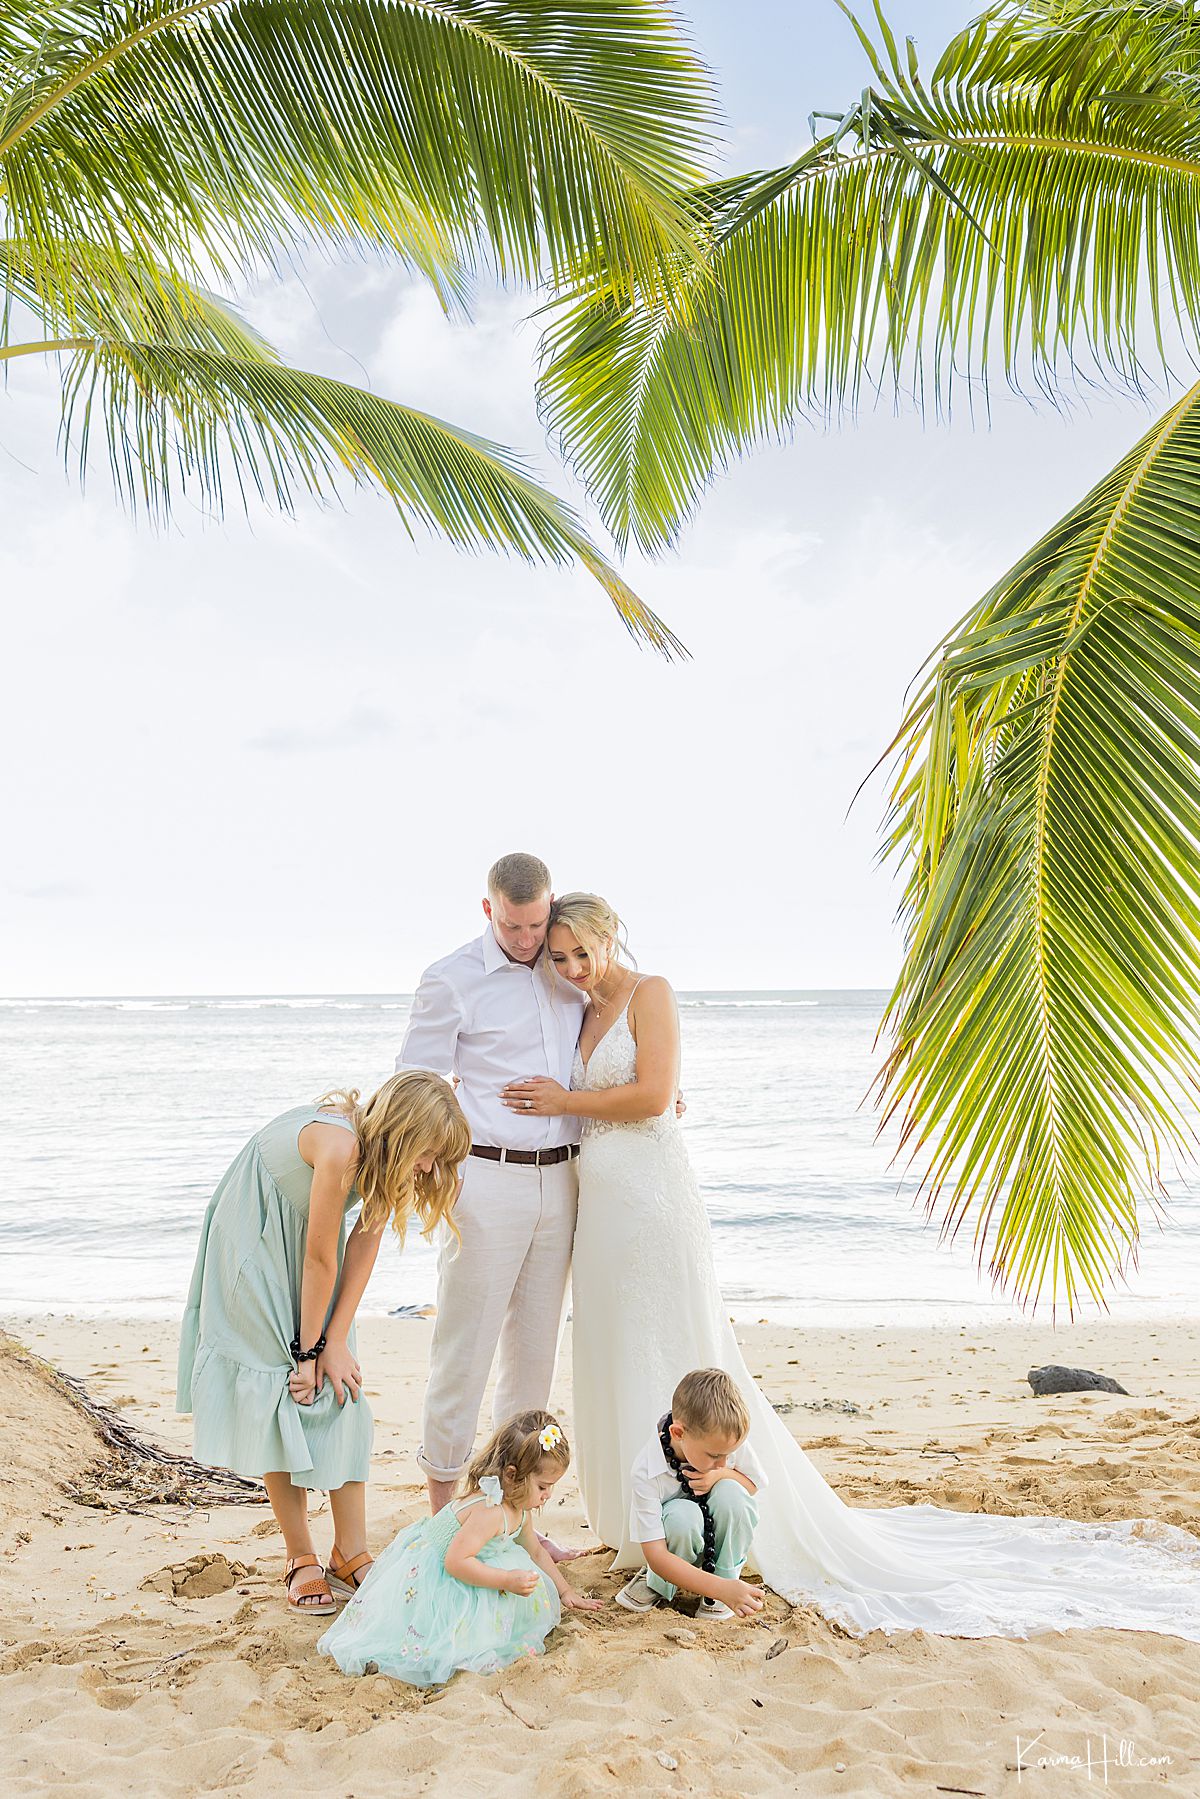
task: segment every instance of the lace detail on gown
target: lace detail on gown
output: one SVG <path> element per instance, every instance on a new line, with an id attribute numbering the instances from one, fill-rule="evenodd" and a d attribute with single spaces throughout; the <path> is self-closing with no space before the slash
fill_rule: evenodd
<path id="1" fill-rule="evenodd" d="M 573 1275 L 575 1434 L 579 1479 L 591 1528 L 616 1551 L 615 1568 L 641 1565 L 641 1548 L 628 1537 L 629 1470 L 684 1373 L 699 1366 L 722 1366 L 738 1383 L 751 1410 L 750 1442 L 765 1471 L 752 1557 L 769 1585 L 793 1604 L 812 1604 L 854 1633 L 923 1629 L 940 1635 L 1024 1637 L 1039 1631 L 1082 1627 L 1156 1630 L 1200 1642 L 1200 1543 L 1173 1526 L 1146 1521 L 1094 1524 L 1051 1518 L 965 1514 L 926 1505 L 878 1509 L 848 1507 L 831 1489 L 754 1383 L 737 1344 L 716 1279 L 707 1217 L 672 1106 L 663 1116 L 629 1124 L 584 1120 Z M 636 1081 L 636 1048 L 624 1012 L 584 1064 L 577 1052 L 572 1089 L 596 1091 Z"/>
<path id="2" fill-rule="evenodd" d="M 691 1181 L 690 1164 L 673 1106 L 663 1115 L 626 1123 L 585 1118 L 582 1125 L 580 1212 L 576 1235 L 573 1283 L 577 1313 L 579 1286 L 590 1291 L 593 1271 L 606 1288 L 614 1250 L 620 1261 L 619 1288 L 639 1320 L 641 1346 L 647 1370 L 667 1365 L 669 1333 L 663 1298 L 696 1279 L 698 1270 L 712 1268 L 708 1217 Z M 577 1049 L 571 1088 L 592 1092 L 636 1082 L 636 1048 L 625 1009 L 596 1047 L 586 1068 Z M 598 1203 L 610 1209 L 606 1220 L 592 1203 L 592 1193 L 602 1185 L 607 1197 Z M 648 1255 L 639 1254 L 637 1240 L 643 1233 L 658 1247 Z M 705 1298 L 720 1303 L 715 1280 Z M 660 1356 L 657 1325 L 666 1327 Z M 670 1394 L 653 1414 L 656 1420 L 665 1408 Z M 587 1185 L 581 1170 L 588 1168 Z"/>
<path id="3" fill-rule="evenodd" d="M 591 1058 L 585 1067 L 580 1049 L 576 1048 L 571 1084 L 572 1090 L 596 1091 L 636 1082 L 636 1047 L 628 1021 L 628 1001 L 617 1019 L 595 1046 Z M 673 1107 L 667 1114 L 638 1121 L 619 1122 L 597 1119 L 583 1119 L 581 1136 L 591 1138 L 618 1132 L 641 1138 L 665 1139 L 670 1134 L 678 1135 Z"/>

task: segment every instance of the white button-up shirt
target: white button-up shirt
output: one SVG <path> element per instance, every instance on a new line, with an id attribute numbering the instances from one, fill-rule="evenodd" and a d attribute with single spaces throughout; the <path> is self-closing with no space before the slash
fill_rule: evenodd
<path id="1" fill-rule="evenodd" d="M 504 1107 L 500 1090 L 512 1080 L 546 1075 L 568 1088 L 587 997 L 552 975 L 543 952 L 532 966 L 513 962 L 505 955 L 489 926 L 482 935 L 431 966 L 423 973 L 414 1001 L 410 1022 L 396 1064 L 397 1070 L 414 1067 L 460 1078 L 457 1094 L 476 1144 L 523 1150 L 551 1148 L 580 1141 L 580 1120 L 571 1116 L 523 1116 Z"/>
<path id="2" fill-rule="evenodd" d="M 672 1499 L 694 1497 L 690 1489 L 685 1489 L 669 1466 L 657 1433 L 643 1447 L 631 1469 L 630 1540 L 644 1544 L 665 1538 L 663 1506 Z M 767 1480 L 760 1463 L 745 1440 L 727 1457 L 726 1465 L 742 1474 L 754 1484 L 760 1494 L 766 1486 Z"/>

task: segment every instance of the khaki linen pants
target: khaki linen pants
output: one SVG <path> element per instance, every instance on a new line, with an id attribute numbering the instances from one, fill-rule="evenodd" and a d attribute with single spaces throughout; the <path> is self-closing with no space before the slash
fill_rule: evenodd
<path id="1" fill-rule="evenodd" d="M 554 1378 L 575 1227 L 578 1195 L 578 1159 L 572 1158 L 547 1166 L 525 1166 L 468 1157 L 454 1214 L 463 1238 L 458 1253 L 450 1236 L 439 1254 L 438 1296 L 418 1462 L 427 1475 L 442 1480 L 456 1479 L 471 1460 L 485 1386 L 499 1345 L 500 1358 L 492 1412 L 496 1427 L 523 1409 L 547 1407 Z"/>

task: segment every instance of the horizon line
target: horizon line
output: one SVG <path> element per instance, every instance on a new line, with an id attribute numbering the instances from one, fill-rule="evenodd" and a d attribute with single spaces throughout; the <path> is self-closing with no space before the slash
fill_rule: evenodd
<path id="1" fill-rule="evenodd" d="M 1 994 L 0 1004 L 56 1000 L 86 1000 L 99 1001 L 124 1000 L 193 999 L 413 999 L 417 990 L 338 990 L 327 988 L 319 990 L 299 991 L 268 989 L 256 991 L 198 991 L 142 992 Z M 778 987 L 678 988 L 674 990 L 682 997 L 715 995 L 750 996 L 801 996 L 837 993 L 887 993 L 891 989 L 885 986 L 858 986 L 838 985 L 825 987 Z"/>

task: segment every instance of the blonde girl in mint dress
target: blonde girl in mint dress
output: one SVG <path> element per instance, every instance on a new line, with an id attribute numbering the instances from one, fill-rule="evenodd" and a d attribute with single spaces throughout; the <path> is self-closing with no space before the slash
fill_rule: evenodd
<path id="1" fill-rule="evenodd" d="M 522 1656 L 540 1654 L 549 1631 L 559 1622 L 562 1608 L 598 1610 L 601 1602 L 583 1597 L 572 1589 L 534 1532 L 531 1515 L 541 1509 L 569 1464 L 569 1448 L 560 1427 L 548 1412 L 533 1410 L 521 1413 L 499 1429 L 467 1471 L 459 1498 L 402 1531 L 379 1558 L 362 1588 L 317 1643 L 348 1674 L 361 1674 L 369 1667 L 419 1687 L 441 1685 L 457 1671 L 496 1673 Z"/>
<path id="2" fill-rule="evenodd" d="M 293 1108 L 257 1131 L 229 1168 L 207 1209 L 181 1332 L 176 1410 L 193 1413 L 196 1458 L 262 1479 L 286 1544 L 288 1605 L 325 1616 L 334 1610 L 333 1588 L 352 1593 L 372 1563 L 366 1544 L 365 1493 L 373 1429 L 356 1352 L 354 1318 L 389 1221 L 401 1239 L 414 1214 L 427 1238 L 444 1219 L 452 1230 L 459 1166 L 471 1148 L 468 1126 L 448 1082 L 422 1070 L 394 1075 L 364 1102 L 356 1091 L 332 1093 L 316 1105 Z M 327 1575 L 313 1549 L 306 1498 L 312 1488 L 329 1491 L 335 1535 Z M 360 1216 L 347 1237 L 346 1216 L 361 1203 Z"/>

